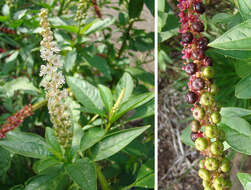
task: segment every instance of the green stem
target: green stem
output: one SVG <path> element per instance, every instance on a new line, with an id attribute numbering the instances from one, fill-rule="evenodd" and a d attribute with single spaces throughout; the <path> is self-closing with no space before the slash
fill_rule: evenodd
<path id="1" fill-rule="evenodd" d="M 63 0 L 60 6 L 59 13 L 58 11 L 58 16 L 60 16 L 62 14 L 65 2 L 65 0 Z"/>
<path id="2" fill-rule="evenodd" d="M 32 106 L 32 110 L 33 112 L 39 109 L 45 105 L 47 104 L 47 100 L 43 100 L 43 101 L 37 103 Z"/>
<path id="3" fill-rule="evenodd" d="M 105 128 L 106 132 L 105 130 L 106 134 L 108 133 L 110 128 L 111 128 L 111 124 L 109 120 L 106 126 L 106 130 Z"/>
<path id="4" fill-rule="evenodd" d="M 111 190 L 110 186 L 107 181 L 101 170 L 100 166 L 96 163 L 93 164 L 95 165 L 97 174 L 98 180 L 100 183 L 102 190 Z"/>

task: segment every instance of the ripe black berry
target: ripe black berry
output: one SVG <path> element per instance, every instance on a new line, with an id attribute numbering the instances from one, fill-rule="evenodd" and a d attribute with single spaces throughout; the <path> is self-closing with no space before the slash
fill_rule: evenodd
<path id="1" fill-rule="evenodd" d="M 186 99 L 187 103 L 192 104 L 194 104 L 198 99 L 197 93 L 196 95 L 194 92 L 188 92 L 187 96 L 186 94 Z"/>
<path id="2" fill-rule="evenodd" d="M 197 134 L 199 133 L 191 133 L 191 139 L 194 143 L 195 141 L 198 137 Z"/>
<path id="3" fill-rule="evenodd" d="M 193 34 L 190 32 L 185 32 L 187 33 L 183 33 L 182 36 L 182 41 L 187 44 L 188 43 L 192 42 L 193 38 Z"/>
<path id="4" fill-rule="evenodd" d="M 192 85 L 193 89 L 198 90 L 202 90 L 205 86 L 205 81 L 201 78 L 196 78 L 192 83 Z"/>
<path id="5" fill-rule="evenodd" d="M 201 50 L 206 50 L 208 47 L 207 46 L 209 42 L 209 39 L 205 37 L 202 38 L 197 41 L 197 44 L 198 48 L 203 49 Z"/>
<path id="6" fill-rule="evenodd" d="M 198 32 L 203 32 L 204 30 L 204 24 L 201 22 L 196 22 L 192 23 L 192 26 L 191 26 L 193 30 L 193 31 Z"/>
<path id="7" fill-rule="evenodd" d="M 185 71 L 188 75 L 192 75 L 196 73 L 197 69 L 197 65 L 191 62 L 185 65 Z"/>
<path id="8" fill-rule="evenodd" d="M 196 60 L 201 60 L 205 57 L 204 50 L 200 49 L 195 49 L 192 53 L 192 58 Z"/>
<path id="9" fill-rule="evenodd" d="M 213 66 L 213 61 L 210 57 L 206 57 L 204 61 L 205 61 L 205 65 L 208 66 Z"/>
<path id="10" fill-rule="evenodd" d="M 196 4 L 195 2 L 194 9 L 197 13 L 202 14 L 205 12 L 205 8 L 203 4 L 204 3 L 198 2 Z"/>

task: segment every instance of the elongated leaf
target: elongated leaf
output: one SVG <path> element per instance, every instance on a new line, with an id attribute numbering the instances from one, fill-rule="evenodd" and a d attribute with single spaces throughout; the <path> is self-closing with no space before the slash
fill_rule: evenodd
<path id="1" fill-rule="evenodd" d="M 234 130 L 235 130 L 242 134 L 249 136 L 251 136 L 251 126 L 246 120 L 239 117 L 227 116 L 223 116 L 225 117 L 222 117 L 221 123 L 224 123 L 225 124 Z"/>
<path id="2" fill-rule="evenodd" d="M 246 18 L 246 20 L 251 18 L 251 0 L 237 0 L 238 4 L 238 7 L 240 11 L 241 15 L 245 20 Z"/>
<path id="3" fill-rule="evenodd" d="M 110 112 L 113 106 L 113 98 L 111 90 L 107 87 L 103 85 L 98 85 L 98 87 L 101 97 L 106 108 L 106 111 L 109 112 Z"/>
<path id="4" fill-rule="evenodd" d="M 232 126 L 230 127 L 226 125 L 222 124 L 219 126 L 226 134 L 226 141 L 231 147 L 232 148 L 236 151 L 249 155 L 251 155 L 250 145 L 251 141 L 251 136 L 247 134 L 243 134 L 243 133 L 239 131 L 234 129 L 236 127 Z"/>
<path id="5" fill-rule="evenodd" d="M 146 93 L 136 96 L 134 96 L 130 97 L 130 99 L 122 104 L 119 108 L 117 112 L 116 111 L 111 121 L 112 122 L 116 121 L 118 119 L 122 116 L 129 111 L 134 109 L 148 102 L 152 99 L 153 99 L 154 95 L 154 94 L 150 92 L 151 93 Z"/>
<path id="6" fill-rule="evenodd" d="M 110 68 L 107 63 L 106 59 L 103 58 L 99 56 L 96 55 L 94 56 L 87 60 L 89 61 L 87 62 L 91 63 L 89 64 L 96 68 L 102 73 L 103 73 L 103 75 L 109 79 L 111 79 L 111 73 Z"/>
<path id="7" fill-rule="evenodd" d="M 36 174 L 38 174 L 44 171 L 49 168 L 62 163 L 58 162 L 60 161 L 58 160 L 53 157 L 49 157 L 41 160 L 36 161 L 33 165 L 33 170 L 34 170 Z"/>
<path id="8" fill-rule="evenodd" d="M 16 131 L 10 131 L 12 132 L 8 132 L 6 139 L 0 141 L 0 146 L 12 152 L 25 156 L 35 158 L 44 158 L 48 157 L 51 154 L 48 149 L 48 146 L 42 137 L 39 136 L 31 133 L 27 133 Z"/>
<path id="9" fill-rule="evenodd" d="M 86 81 L 72 77 L 67 77 L 67 82 L 73 92 L 74 95 L 79 102 L 87 108 L 90 109 L 94 108 L 101 111 L 103 110 L 103 103 L 99 92 L 97 88 Z"/>
<path id="10" fill-rule="evenodd" d="M 251 62 L 246 61 L 242 61 L 238 60 L 235 64 L 235 69 L 238 76 L 242 78 L 246 77 L 247 75 L 251 73 Z"/>
<path id="11" fill-rule="evenodd" d="M 240 180 L 241 183 L 244 189 L 245 190 L 250 190 L 251 188 L 251 174 L 245 173 L 238 173 L 237 175 L 239 180 Z"/>
<path id="12" fill-rule="evenodd" d="M 98 19 L 93 22 L 92 22 L 90 26 L 86 28 L 86 27 L 81 30 L 80 34 L 83 34 L 88 35 L 97 31 L 100 31 L 106 28 L 111 25 L 115 22 L 115 18 L 107 18 L 103 20 Z"/>
<path id="13" fill-rule="evenodd" d="M 4 86 L 0 87 L 0 93 L 4 93 L 6 96 L 11 97 L 13 96 L 15 91 L 19 91 L 28 92 L 36 93 L 40 91 L 35 87 L 34 86 L 28 79 L 29 78 L 21 77 L 20 78 L 14 79 L 9 82 L 7 82 Z"/>
<path id="14" fill-rule="evenodd" d="M 92 148 L 93 158 L 94 161 L 97 161 L 105 159 L 113 155 L 121 150 L 137 137 L 142 134 L 145 130 L 146 130 L 151 126 L 143 126 L 145 127 L 141 127 L 123 130 L 109 135 L 107 136 L 98 143 Z"/>
<path id="15" fill-rule="evenodd" d="M 116 101 L 120 94 L 123 88 L 124 90 L 125 88 L 125 92 L 122 100 L 121 103 L 125 102 L 131 95 L 133 90 L 134 86 L 133 80 L 130 74 L 126 72 L 126 73 L 123 74 L 123 75 L 116 86 L 115 91 L 115 101 Z"/>
<path id="16" fill-rule="evenodd" d="M 103 138 L 105 134 L 105 130 L 101 128 L 96 127 L 94 128 L 90 128 L 87 132 L 86 130 L 81 140 L 81 151 L 84 151 L 91 147 L 98 142 Z"/>
<path id="17" fill-rule="evenodd" d="M 0 176 L 4 176 L 10 167 L 11 165 L 11 155 L 9 151 L 4 149 L 5 148 L 0 147 L 0 168 L 1 168 L 0 172 Z"/>
<path id="18" fill-rule="evenodd" d="M 86 113 L 96 114 L 100 115 L 104 117 L 107 117 L 106 113 L 102 110 L 100 110 L 96 108 L 92 107 L 94 108 L 88 108 L 82 107 L 78 109 L 81 110 L 79 111 Z"/>
<path id="19" fill-rule="evenodd" d="M 67 54 L 64 61 L 65 61 L 64 68 L 65 66 L 65 71 L 68 72 L 72 71 L 72 70 L 74 67 L 76 63 L 77 55 L 77 53 L 75 49 L 71 51 L 67 53 Z"/>
<path id="20" fill-rule="evenodd" d="M 63 172 L 65 171 L 61 168 L 63 167 L 52 167 L 54 168 L 50 168 L 43 172 L 39 175 L 33 177 L 26 182 L 26 185 L 25 190 L 66 190 L 67 184 L 69 183 L 68 181 L 67 174 L 66 176 Z"/>
<path id="21" fill-rule="evenodd" d="M 148 161 L 144 164 L 141 167 L 137 175 L 137 178 L 134 186 L 137 187 L 150 188 L 154 188 L 154 160 L 150 160 Z"/>
<path id="22" fill-rule="evenodd" d="M 222 116 L 233 117 L 231 116 L 236 117 L 242 117 L 251 115 L 251 110 L 246 109 L 242 108 L 232 107 L 224 107 L 220 110 L 222 111 L 220 112 Z"/>
<path id="23" fill-rule="evenodd" d="M 224 55 L 230 57 L 237 59 L 244 60 L 251 60 L 251 51 L 237 50 L 227 50 L 217 49 L 217 51 L 215 51 L 216 53 Z"/>
<path id="24" fill-rule="evenodd" d="M 221 36 L 209 44 L 210 47 L 227 50 L 251 50 L 250 44 L 251 42 L 251 19 L 248 20 L 232 28 Z"/>
<path id="25" fill-rule="evenodd" d="M 134 18 L 139 17 L 143 9 L 144 1 L 145 0 L 130 0 L 129 2 L 129 6 L 128 10 L 129 12 L 129 16 L 130 18 Z"/>
<path id="26" fill-rule="evenodd" d="M 58 142 L 54 133 L 54 130 L 51 128 L 48 127 L 47 126 L 45 135 L 46 141 L 51 147 L 51 150 L 50 151 L 57 155 L 60 154 L 58 155 L 62 154 L 62 151 L 60 146 Z"/>
<path id="27" fill-rule="evenodd" d="M 237 98 L 244 99 L 250 99 L 251 97 L 251 74 L 248 75 L 238 82 L 236 86 L 235 87 L 235 94 Z"/>
<path id="28" fill-rule="evenodd" d="M 73 180 L 76 183 L 84 190 L 97 190 L 97 182 L 96 171 L 95 167 L 91 161 L 89 159 L 85 158 L 86 159 L 79 160 L 72 164 L 69 164 L 65 167 L 68 174 Z"/>

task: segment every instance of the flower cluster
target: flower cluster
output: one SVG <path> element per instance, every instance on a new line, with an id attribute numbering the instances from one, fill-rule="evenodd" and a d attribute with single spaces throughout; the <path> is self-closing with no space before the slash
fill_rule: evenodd
<path id="1" fill-rule="evenodd" d="M 14 34 L 15 33 L 14 30 L 3 27 L 0 28 L 0 32 L 1 32 L 9 34 Z"/>
<path id="2" fill-rule="evenodd" d="M 215 101 L 215 96 L 217 93 L 217 88 L 212 79 L 214 74 L 213 65 L 213 60 L 205 55 L 209 41 L 207 38 L 202 36 L 202 32 L 204 31 L 204 25 L 200 18 L 200 14 L 204 14 L 205 8 L 201 0 L 179 0 L 178 7 L 180 11 L 179 15 L 180 19 L 181 27 L 180 31 L 182 40 L 181 43 L 184 47 L 183 51 L 182 51 L 185 62 L 183 68 L 182 68 L 190 77 L 188 84 L 189 90 L 188 94 L 186 96 L 186 100 L 189 104 L 193 104 L 192 112 L 193 112 L 194 119 L 190 124 L 192 132 L 191 137 L 194 142 L 196 147 L 204 156 L 199 165 L 200 168 L 198 173 L 203 181 L 204 190 L 229 190 L 231 187 L 231 182 L 229 176 L 231 162 L 226 158 L 226 154 L 224 151 L 223 141 L 225 140 L 225 133 L 216 126 L 221 121 L 220 108 Z"/>
<path id="3" fill-rule="evenodd" d="M 46 93 L 46 97 L 48 101 L 48 106 L 49 112 L 51 116 L 51 121 L 55 129 L 55 134 L 59 142 L 63 149 L 67 147 L 70 143 L 72 138 L 72 124 L 70 118 L 70 111 L 68 106 L 66 105 L 65 100 L 68 96 L 67 88 L 62 90 L 61 89 L 65 82 L 65 79 L 62 73 L 61 69 L 63 66 L 60 60 L 59 50 L 56 46 L 56 42 L 53 39 L 53 34 L 50 28 L 47 16 L 49 11 L 43 8 L 40 14 L 41 20 L 41 25 L 43 29 L 41 33 L 44 39 L 41 42 L 41 48 L 40 50 L 42 59 L 48 62 L 47 65 L 41 65 L 40 76 L 44 76 L 41 84 L 45 89 Z"/>
<path id="4" fill-rule="evenodd" d="M 75 21 L 79 21 L 85 18 L 87 14 L 86 13 L 87 7 L 88 9 L 88 1 L 86 0 L 80 0 L 78 4 L 77 10 L 76 14 Z"/>
<path id="5" fill-rule="evenodd" d="M 12 130 L 20 125 L 24 120 L 26 118 L 32 115 L 32 106 L 30 105 L 25 105 L 24 108 L 19 111 L 14 115 L 8 118 L 5 123 L 1 126 L 0 131 L 0 139 L 5 138 L 7 132 Z"/>

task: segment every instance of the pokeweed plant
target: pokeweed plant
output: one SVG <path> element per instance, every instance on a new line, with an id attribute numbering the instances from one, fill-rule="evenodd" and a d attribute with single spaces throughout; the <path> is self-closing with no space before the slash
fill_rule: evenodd
<path id="1" fill-rule="evenodd" d="M 163 5 L 159 10 L 159 48 L 159 66 L 163 72 L 166 68 L 173 69 L 179 73 L 179 81 L 175 84 L 182 89 L 186 84 L 186 77 L 183 75 L 182 70 L 191 77 L 188 83 L 189 91 L 185 99 L 190 104 L 195 104 L 192 109 L 193 115 L 195 119 L 191 123 L 182 133 L 181 140 L 186 144 L 194 147 L 201 151 L 203 158 L 199 165 L 199 176 L 202 177 L 204 189 L 230 189 L 229 172 L 232 164 L 230 162 L 236 152 L 242 153 L 243 158 L 250 154 L 250 148 L 249 144 L 251 139 L 250 134 L 250 82 L 248 82 L 250 75 L 250 45 L 248 44 L 250 35 L 250 18 L 251 10 L 247 7 L 251 3 L 247 0 L 227 1 L 220 1 L 219 6 L 215 5 L 213 1 L 181 0 L 176 3 L 171 3 L 167 4 L 160 0 Z M 240 168 L 240 172 L 236 175 L 231 175 L 231 179 L 238 177 L 244 189 L 249 189 L 250 179 L 250 174 L 243 173 L 243 168 Z M 181 50 L 186 63 L 181 69 L 178 69 L 174 64 L 177 59 L 174 54 Z M 220 106 L 215 105 L 215 100 L 221 104 Z M 180 17 L 181 28 L 180 30 L 179 18 Z M 233 187 L 237 186 L 234 182 Z"/>
<path id="2" fill-rule="evenodd" d="M 142 21 L 140 15 L 145 1 L 119 1 L 117 8 L 109 1 L 56 1 L 30 1 L 12 1 L 11 5 L 6 1 L 0 1 L 1 13 L 0 48 L 0 114 L 0 155 L 1 159 L 0 184 L 1 189 L 15 190 L 20 189 L 61 189 L 75 190 L 79 189 L 90 190 L 100 189 L 104 190 L 115 189 L 154 189 L 154 159 L 153 132 L 154 96 L 152 92 L 153 84 L 153 74 L 144 70 L 142 66 L 152 59 L 152 36 L 143 30 L 135 29 L 134 23 Z M 116 10 L 120 14 L 116 17 L 102 12 L 104 8 Z M 112 28 L 121 33 L 121 37 L 115 43 L 111 40 L 114 33 Z M 145 55 L 143 60 L 135 55 L 136 50 L 142 51 Z M 129 63 L 135 61 L 134 67 Z"/>

